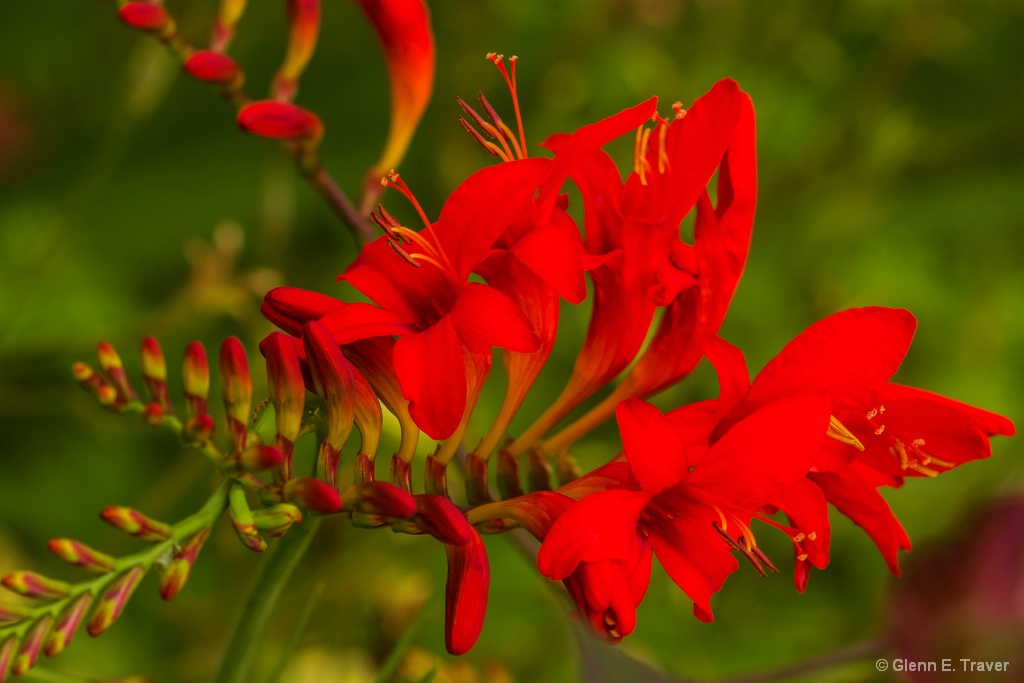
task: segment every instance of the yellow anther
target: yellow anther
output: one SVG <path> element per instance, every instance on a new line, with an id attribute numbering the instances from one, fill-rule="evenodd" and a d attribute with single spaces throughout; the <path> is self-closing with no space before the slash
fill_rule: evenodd
<path id="1" fill-rule="evenodd" d="M 853 446 L 860 451 L 864 451 L 865 447 L 853 433 L 834 416 L 830 416 L 830 423 L 826 435 L 845 444 Z"/>

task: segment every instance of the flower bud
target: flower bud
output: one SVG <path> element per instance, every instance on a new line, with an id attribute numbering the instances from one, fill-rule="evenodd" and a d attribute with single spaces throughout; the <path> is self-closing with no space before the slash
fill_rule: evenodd
<path id="1" fill-rule="evenodd" d="M 97 356 L 101 369 L 108 379 L 111 385 L 117 390 L 118 398 L 123 404 L 136 400 L 137 396 L 127 377 L 121 358 L 112 345 L 107 342 L 100 342 L 97 347 Z"/>
<path id="2" fill-rule="evenodd" d="M 210 382 L 209 366 L 205 349 L 200 342 L 191 342 L 186 349 L 183 364 L 183 377 L 185 394 L 188 404 L 188 417 L 193 418 L 206 414 Z"/>
<path id="3" fill-rule="evenodd" d="M 315 143 L 323 136 L 323 126 L 318 117 L 310 111 L 289 103 L 269 101 L 257 101 L 246 106 L 238 113 L 237 122 L 242 131 L 263 137 L 286 140 L 305 140 Z"/>
<path id="4" fill-rule="evenodd" d="M 119 616 L 141 580 L 145 572 L 142 567 L 137 566 L 130 569 L 115 580 L 97 602 L 88 623 L 87 630 L 90 636 L 96 637 L 110 627 Z"/>
<path id="5" fill-rule="evenodd" d="M 311 321 L 303 329 L 303 341 L 316 393 L 323 399 L 326 410 L 327 436 L 321 447 L 319 465 L 328 483 L 334 484 L 340 451 L 352 431 L 355 409 L 353 400 L 356 371 L 342 354 L 338 344 L 329 330 L 318 322 Z"/>
<path id="6" fill-rule="evenodd" d="M 140 355 L 141 359 L 143 379 L 146 385 L 151 402 L 160 408 L 163 415 L 173 411 L 168 398 L 167 387 L 167 371 L 165 359 L 163 352 L 157 341 L 152 337 L 146 337 L 142 342 Z"/>
<path id="7" fill-rule="evenodd" d="M 11 673 L 15 676 L 21 676 L 28 672 L 35 664 L 45 639 L 53 622 L 53 618 L 48 615 L 39 619 L 28 631 L 23 638 L 20 649 L 14 658 L 11 668 Z"/>
<path id="8" fill-rule="evenodd" d="M 478 532 L 470 526 L 470 538 L 468 542 L 460 545 L 446 544 L 448 563 L 445 603 L 445 643 L 449 654 L 458 655 L 468 652 L 475 643 L 482 628 L 486 611 L 490 577 L 489 564 L 484 544 Z"/>
<path id="9" fill-rule="evenodd" d="M 47 657 L 54 657 L 67 647 L 82 621 L 86 611 L 92 602 L 92 595 L 84 594 L 67 606 L 58 619 L 46 641 L 44 651 Z"/>
<path id="10" fill-rule="evenodd" d="M 200 551 L 208 536 L 208 530 L 202 529 L 187 540 L 180 550 L 176 553 L 167 567 L 163 570 L 160 588 L 160 595 L 166 602 L 174 597 L 185 585 Z"/>
<path id="11" fill-rule="evenodd" d="M 276 331 L 265 339 L 261 349 L 265 356 L 270 395 L 275 410 L 276 430 L 275 445 L 281 450 L 283 463 L 280 477 L 285 480 L 291 478 L 291 459 L 294 443 L 298 437 L 303 416 L 306 388 L 294 339 Z"/>
<path id="12" fill-rule="evenodd" d="M 101 511 L 100 515 L 103 520 L 133 537 L 147 541 L 161 541 L 170 538 L 172 531 L 170 525 L 155 520 L 131 508 L 122 506 L 108 506 Z"/>
<path id="13" fill-rule="evenodd" d="M 414 519 L 416 523 L 424 532 L 429 534 L 446 544 L 463 545 L 470 541 L 474 532 L 463 513 L 447 498 L 438 495 L 426 494 L 419 494 L 414 496 L 417 508 L 417 513 Z"/>
<path id="14" fill-rule="evenodd" d="M 290 529 L 292 525 L 301 522 L 303 518 L 302 514 L 298 507 L 287 503 L 282 503 L 273 506 L 256 510 L 251 513 L 256 527 L 271 537 L 278 537 L 283 535 Z"/>
<path id="15" fill-rule="evenodd" d="M 247 448 L 238 455 L 237 465 L 240 470 L 250 472 L 258 472 L 273 469 L 281 465 L 283 458 L 282 452 L 277 448 L 260 444 L 256 444 Z"/>
<path id="16" fill-rule="evenodd" d="M 31 571 L 15 571 L 0 579 L 0 583 L 13 592 L 26 597 L 43 600 L 59 598 L 68 595 L 71 586 L 65 582 L 52 579 Z"/>
<path id="17" fill-rule="evenodd" d="M 208 50 L 200 50 L 191 54 L 183 63 L 183 70 L 189 75 L 198 80 L 212 84 L 238 87 L 242 79 L 242 72 L 236 62 L 230 57 L 219 52 Z"/>
<path id="18" fill-rule="evenodd" d="M 10 624 L 20 621 L 32 615 L 33 611 L 30 607 L 18 604 L 6 604 L 0 603 L 0 626 L 4 626 Z"/>
<path id="19" fill-rule="evenodd" d="M 91 548 L 83 543 L 68 538 L 57 538 L 49 541 L 48 547 L 57 557 L 74 566 L 95 573 L 106 573 L 112 571 L 114 567 L 114 558 L 106 554 Z"/>
<path id="20" fill-rule="evenodd" d="M 119 10 L 118 15 L 122 22 L 134 29 L 150 32 L 166 32 L 169 26 L 173 25 L 173 21 L 162 6 L 149 2 L 142 1 L 126 2 Z"/>
<path id="21" fill-rule="evenodd" d="M 238 337 L 230 337 L 224 341 L 221 347 L 219 367 L 222 398 L 224 403 L 233 440 L 235 453 L 241 452 L 245 446 L 247 427 L 252 405 L 252 383 L 245 351 Z"/>
<path id="22" fill-rule="evenodd" d="M 18 643 L 18 639 L 14 637 L 10 637 L 0 645 L 0 680 L 3 680 L 9 670 L 17 649 Z"/>
<path id="23" fill-rule="evenodd" d="M 182 433 L 183 439 L 187 442 L 200 444 L 209 441 L 215 426 L 213 418 L 208 415 L 204 414 L 188 420 L 183 424 Z"/>
<path id="24" fill-rule="evenodd" d="M 355 485 L 348 489 L 343 496 L 346 510 L 392 518 L 408 519 L 414 516 L 417 511 L 416 500 L 409 493 L 394 485 L 386 482 L 364 482 Z"/>
<path id="25" fill-rule="evenodd" d="M 319 480 L 309 477 L 288 480 L 283 487 L 283 495 L 286 500 L 304 509 L 325 514 L 336 513 L 342 509 L 342 500 L 337 490 L 331 486 Z"/>

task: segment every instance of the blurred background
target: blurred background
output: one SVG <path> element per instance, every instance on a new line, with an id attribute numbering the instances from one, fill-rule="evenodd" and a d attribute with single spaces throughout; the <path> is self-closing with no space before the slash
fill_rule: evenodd
<path id="1" fill-rule="evenodd" d="M 1024 5 L 996 0 L 935 0 L 761 3 L 719 0 L 574 0 L 557 2 L 432 3 L 439 64 L 434 98 L 400 171 L 429 213 L 435 216 L 448 192 L 469 173 L 491 161 L 458 126 L 455 96 L 471 99 L 479 89 L 511 116 L 506 90 L 484 53 L 518 54 L 519 89 L 529 143 L 585 125 L 657 93 L 665 114 L 671 101 L 691 102 L 722 77 L 733 76 L 753 98 L 758 116 L 760 193 L 750 260 L 721 335 L 743 348 L 754 372 L 807 324 L 843 308 L 871 304 L 906 307 L 918 315 L 920 330 L 897 379 L 1004 414 L 1019 423 L 1024 415 L 1024 125 Z M 215 479 L 202 456 L 184 451 L 171 435 L 104 411 L 76 387 L 68 368 L 74 360 L 91 360 L 97 340 L 113 342 L 138 378 L 137 344 L 147 334 L 158 336 L 173 367 L 189 340 L 203 340 L 214 353 L 223 336 L 238 335 L 253 353 L 270 328 L 257 311 L 264 290 L 285 283 L 344 296 L 335 278 L 354 256 L 354 241 L 296 172 L 278 145 L 238 133 L 230 107 L 209 87 L 182 76 L 159 44 L 118 24 L 113 3 L 56 0 L 0 6 L 0 529 L 0 574 L 21 567 L 73 579 L 45 549 L 46 539 L 66 535 L 122 555 L 139 547 L 99 522 L 97 511 L 109 504 L 131 505 L 166 521 L 186 517 L 208 496 Z M 564 602 L 507 538 L 488 538 L 493 581 L 488 619 L 476 649 L 458 660 L 443 653 L 444 552 L 435 541 L 356 529 L 336 518 L 326 522 L 283 600 L 262 654 L 268 671 L 281 657 L 311 593 L 322 590 L 281 681 L 369 682 L 410 625 L 418 624 L 394 680 L 417 681 L 437 666 L 435 681 L 566 681 L 584 672 Z M 635 633 L 619 649 L 671 674 L 715 680 L 792 663 L 877 637 L 887 628 L 892 579 L 868 537 L 834 514 L 833 561 L 826 573 L 815 572 L 803 597 L 791 588 L 791 544 L 765 528 L 757 538 L 783 571 L 765 581 L 743 566 L 714 600 L 715 623 L 694 621 L 689 600 L 657 569 Z M 258 561 L 222 522 L 216 528 L 184 593 L 162 604 L 152 577 L 145 580 L 119 623 L 95 642 L 83 634 L 49 669 L 84 679 L 135 676 L 173 683 L 208 679 Z M 325 165 L 353 197 L 384 142 L 389 117 L 387 79 L 374 37 L 354 3 L 324 3 L 320 46 L 303 79 L 297 102 L 319 114 L 328 130 L 322 148 Z M 992 459 L 885 493 L 917 546 L 912 556 L 969 526 L 974 507 L 1024 490 L 1023 450 L 1016 440 L 996 440 Z M 230 50 L 247 72 L 249 93 L 264 93 L 285 49 L 284 3 L 251 3 Z M 536 416 L 540 398 L 560 391 L 586 328 L 586 307 L 565 313 L 561 341 L 523 415 Z M 185 36 L 203 45 L 217 4 L 210 0 L 167 0 Z M 689 381 L 656 399 L 663 408 L 715 395 L 714 375 L 703 365 Z M 595 465 L 618 451 L 614 430 L 604 428 L 575 446 L 579 460 Z M 811 675 L 813 681 L 885 681 L 870 659 Z M 612 148 L 627 169 L 632 142 Z M 404 201 L 388 194 L 388 209 L 404 217 Z M 939 591 L 935 604 L 957 599 Z"/>

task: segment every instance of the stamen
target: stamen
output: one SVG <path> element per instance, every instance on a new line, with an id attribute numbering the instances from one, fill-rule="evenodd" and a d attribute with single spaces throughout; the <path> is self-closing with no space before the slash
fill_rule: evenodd
<path id="1" fill-rule="evenodd" d="M 827 436 L 841 442 L 855 447 L 860 451 L 864 451 L 865 447 L 853 433 L 834 416 L 830 416 L 830 423 L 826 433 Z"/>
<path id="2" fill-rule="evenodd" d="M 792 538 L 793 542 L 796 543 L 800 543 L 804 541 L 806 537 L 806 536 L 803 532 L 799 532 L 794 536 Z"/>
<path id="3" fill-rule="evenodd" d="M 516 154 L 515 158 L 522 158 L 522 151 L 515 139 L 515 135 L 507 125 L 502 120 L 498 113 L 482 93 L 478 93 L 478 98 L 486 113 L 493 123 L 491 129 L 495 131 L 495 136 L 499 139 L 509 156 L 513 156 L 512 151 L 509 147 L 508 142 L 516 149 Z"/>
<path id="4" fill-rule="evenodd" d="M 518 57 L 514 55 L 509 60 L 510 67 L 507 72 L 503 62 L 503 55 L 499 55 L 494 53 L 489 53 L 487 57 L 498 69 L 504 78 L 509 89 L 511 96 L 516 117 L 517 126 L 519 134 L 520 149 L 522 153 L 521 158 L 527 158 L 527 153 L 525 137 L 517 91 L 515 68 Z"/>
<path id="5" fill-rule="evenodd" d="M 719 534 L 732 548 L 740 551 L 751 563 L 760 576 L 766 577 L 767 575 L 758 557 L 749 549 L 745 545 L 738 542 L 727 533 L 715 522 L 712 522 L 713 527 Z"/>
<path id="6" fill-rule="evenodd" d="M 400 256 L 408 263 L 417 268 L 421 267 L 421 264 L 417 263 L 410 254 L 401 247 L 396 240 L 389 238 L 387 240 L 388 245 Z"/>
<path id="7" fill-rule="evenodd" d="M 939 472 L 920 464 L 916 460 L 909 463 L 909 468 L 920 473 L 930 477 L 934 478 L 938 476 Z"/>
<path id="8" fill-rule="evenodd" d="M 640 175 L 641 171 L 640 165 L 641 153 L 641 143 L 643 132 L 643 126 L 637 127 L 634 146 L 634 161 L 633 172 Z"/>
<path id="9" fill-rule="evenodd" d="M 392 229 L 398 225 L 398 224 L 392 220 L 388 220 L 391 216 L 384 210 L 382 205 L 378 204 L 379 216 L 377 213 L 371 212 L 370 216 L 373 221 L 389 238 L 398 239 Z"/>
<path id="10" fill-rule="evenodd" d="M 924 464 L 935 464 L 950 469 L 956 466 L 956 464 L 952 462 L 937 458 L 922 451 L 918 450 L 924 460 Z"/>
<path id="11" fill-rule="evenodd" d="M 433 245 L 420 234 L 405 227 L 399 226 L 393 228 L 393 232 L 407 244 L 415 244 L 425 251 L 429 255 L 439 260 L 440 255 Z"/>
<path id="12" fill-rule="evenodd" d="M 404 182 L 398 173 L 391 169 L 382 183 L 393 188 L 400 192 L 413 206 L 425 226 L 429 229 L 431 224 L 420 204 Z"/>
<path id="13" fill-rule="evenodd" d="M 723 531 L 728 530 L 728 524 L 725 516 L 721 509 L 714 505 L 713 508 L 717 513 L 719 517 L 720 526 Z"/>
<path id="14" fill-rule="evenodd" d="M 663 121 L 659 124 L 658 143 L 658 170 L 660 174 L 664 174 L 670 167 L 670 163 L 666 148 L 666 141 L 668 129 L 668 124 Z"/>
<path id="15" fill-rule="evenodd" d="M 678 102 L 673 103 L 672 108 L 674 112 L 676 121 L 685 117 L 686 111 L 683 107 L 682 103 L 677 101 Z"/>
<path id="16" fill-rule="evenodd" d="M 817 536 L 816 532 L 811 532 L 807 534 L 807 538 L 812 541 L 815 541 Z"/>
<path id="17" fill-rule="evenodd" d="M 801 553 L 796 556 L 797 561 L 806 561 L 808 558 L 808 554 L 806 553 Z"/>
<path id="18" fill-rule="evenodd" d="M 779 570 L 777 568 L 770 560 L 764 552 L 759 548 L 759 547 L 755 546 L 751 549 L 761 562 L 762 562 L 774 573 L 778 573 Z"/>
<path id="19" fill-rule="evenodd" d="M 896 455 L 899 459 L 901 468 L 905 470 L 910 466 L 909 458 L 903 443 L 898 439 L 894 439 L 894 446 L 889 449 L 891 454 Z"/>
<path id="20" fill-rule="evenodd" d="M 466 132 L 482 147 L 492 156 L 499 157 L 504 161 L 510 161 L 499 147 L 493 143 L 484 139 L 482 135 L 474 128 L 460 115 L 459 121 Z"/>

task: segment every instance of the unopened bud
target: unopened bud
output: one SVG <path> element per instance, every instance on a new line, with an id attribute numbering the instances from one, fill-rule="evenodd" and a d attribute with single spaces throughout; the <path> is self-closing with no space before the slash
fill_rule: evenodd
<path id="1" fill-rule="evenodd" d="M 113 557 L 92 548 L 78 541 L 65 538 L 57 538 L 49 541 L 48 547 L 57 557 L 74 566 L 95 573 L 106 573 L 113 570 L 115 561 Z"/>
<path id="2" fill-rule="evenodd" d="M 157 341 L 152 337 L 146 337 L 142 342 L 140 354 L 144 381 L 146 385 L 151 402 L 156 404 L 165 413 L 172 412 L 167 393 L 167 369 L 164 354 Z"/>
<path id="3" fill-rule="evenodd" d="M 135 400 L 137 396 L 127 377 L 121 358 L 112 345 L 107 342 L 100 342 L 97 347 L 97 356 L 101 369 L 113 387 L 117 390 L 118 398 L 125 403 Z"/>
<path id="4" fill-rule="evenodd" d="M 282 503 L 273 506 L 252 511 L 253 520 L 257 528 L 272 537 L 278 537 L 283 535 L 295 524 L 301 522 L 303 516 L 298 507 L 287 503 Z"/>
<path id="5" fill-rule="evenodd" d="M 269 470 L 277 467 L 282 463 L 283 457 L 281 450 L 272 446 L 268 446 L 260 444 L 256 444 L 247 448 L 239 454 L 237 462 L 238 468 L 243 471 L 254 472 Z"/>
<path id="6" fill-rule="evenodd" d="M 164 8 L 151 2 L 135 1 L 124 4 L 119 10 L 118 15 L 122 22 L 134 29 L 150 32 L 165 33 L 173 22 Z"/>
<path id="7" fill-rule="evenodd" d="M 52 579 L 31 571 L 15 571 L 0 579 L 0 583 L 11 591 L 23 596 L 36 599 L 53 599 L 66 596 L 70 591 L 70 585 L 65 582 Z"/>
<path id="8" fill-rule="evenodd" d="M 372 515 L 378 515 L 391 518 L 408 519 L 415 515 L 417 510 L 416 502 L 412 495 L 395 485 L 385 482 L 374 482 L 357 483 L 347 490 L 343 496 L 345 504 L 345 509 Z"/>
<path id="9" fill-rule="evenodd" d="M 0 626 L 8 625 L 22 620 L 32 615 L 33 611 L 28 606 L 16 604 L 6 604 L 0 603 Z"/>
<path id="10" fill-rule="evenodd" d="M 19 641 L 17 638 L 12 636 L 0 644 L 0 675 L 5 676 L 9 670 L 15 655 Z"/>
<path id="11" fill-rule="evenodd" d="M 204 414 L 188 420 L 183 424 L 182 431 L 182 437 L 186 442 L 199 444 L 208 442 L 214 430 L 215 424 L 213 418 L 206 414 Z"/>
<path id="12" fill-rule="evenodd" d="M 414 495 L 417 506 L 416 523 L 424 532 L 429 534 L 446 544 L 461 545 L 469 542 L 474 532 L 463 513 L 447 498 L 438 495 L 426 494 Z"/>
<path id="13" fill-rule="evenodd" d="M 319 27 L 319 0 L 287 0 L 288 18 L 290 28 L 288 48 L 284 61 L 275 78 L 273 96 L 280 100 L 292 100 L 296 93 L 298 80 L 315 50 Z"/>
<path id="14" fill-rule="evenodd" d="M 252 404 L 252 383 L 245 351 L 238 337 L 230 337 L 224 341 L 221 347 L 219 363 L 221 391 L 236 452 L 243 450 L 245 446 L 247 426 Z"/>
<path id="15" fill-rule="evenodd" d="M 166 601 L 174 597 L 185 585 L 200 551 L 208 536 L 208 531 L 204 528 L 188 539 L 182 547 L 176 554 L 163 572 L 160 588 L 160 596 Z"/>
<path id="16" fill-rule="evenodd" d="M 44 651 L 47 657 L 54 657 L 66 648 L 82 622 L 86 611 L 92 602 L 92 596 L 88 594 L 83 594 L 65 609 L 55 624 L 46 641 Z"/>
<path id="17" fill-rule="evenodd" d="M 87 630 L 90 636 L 96 637 L 110 627 L 120 615 L 144 575 L 144 571 L 142 567 L 137 566 L 130 569 L 113 582 L 107 590 L 97 602 L 87 626 Z"/>
<path id="18" fill-rule="evenodd" d="M 188 405 L 188 416 L 192 418 L 206 414 L 210 383 L 209 366 L 205 349 L 199 342 L 192 342 L 186 349 L 183 364 L 183 374 L 184 388 Z"/>
<path id="19" fill-rule="evenodd" d="M 161 541 L 170 538 L 172 531 L 170 525 L 155 520 L 131 508 L 122 506 L 109 506 L 101 511 L 100 515 L 103 520 L 133 537 L 147 541 Z"/>
<path id="20" fill-rule="evenodd" d="M 238 125 L 243 131 L 256 135 L 273 139 L 319 141 L 323 134 L 323 125 L 317 116 L 310 111 L 289 103 L 270 101 L 258 101 L 245 106 L 237 116 Z"/>
<path id="21" fill-rule="evenodd" d="M 283 495 L 286 500 L 304 509 L 325 514 L 335 513 L 342 509 L 342 500 L 337 490 L 324 482 L 310 477 L 290 479 L 283 487 Z"/>
<path id="22" fill-rule="evenodd" d="M 39 619 L 28 631 L 23 638 L 20 648 L 12 663 L 11 672 L 14 676 L 21 676 L 28 672 L 35 664 L 41 651 L 43 643 L 53 621 L 52 617 L 48 615 Z"/>
<path id="23" fill-rule="evenodd" d="M 196 79 L 205 82 L 218 85 L 240 85 L 242 73 L 236 62 L 231 58 L 221 53 L 210 50 L 201 50 L 195 52 L 187 58 L 183 64 L 183 68 L 186 73 Z"/>

